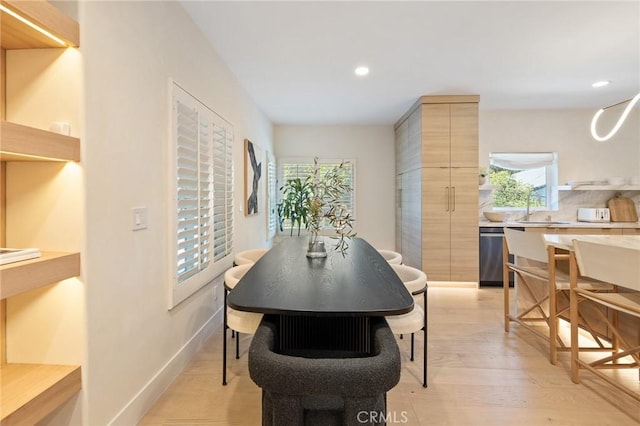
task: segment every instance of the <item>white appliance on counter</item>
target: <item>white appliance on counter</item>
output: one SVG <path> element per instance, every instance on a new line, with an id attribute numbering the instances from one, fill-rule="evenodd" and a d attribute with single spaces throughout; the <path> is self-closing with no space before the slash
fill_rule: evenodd
<path id="1" fill-rule="evenodd" d="M 610 222 L 610 212 L 608 208 L 579 208 L 578 211 L 577 220 L 583 222 Z"/>

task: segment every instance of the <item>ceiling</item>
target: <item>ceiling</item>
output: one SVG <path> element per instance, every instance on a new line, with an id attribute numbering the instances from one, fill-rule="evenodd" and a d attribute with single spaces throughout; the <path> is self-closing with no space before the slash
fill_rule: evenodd
<path id="1" fill-rule="evenodd" d="M 274 124 L 392 124 L 422 95 L 453 94 L 480 94 L 480 109 L 595 109 L 629 99 L 640 91 L 640 0 L 620 2 L 571 1 L 527 2 L 380 1 L 254 2 L 182 1 L 183 6 L 245 89 Z M 365 77 L 356 77 L 352 71 L 360 64 L 367 64 L 372 71 Z M 590 84 L 600 80 L 611 80 L 611 85 L 595 90 Z"/>

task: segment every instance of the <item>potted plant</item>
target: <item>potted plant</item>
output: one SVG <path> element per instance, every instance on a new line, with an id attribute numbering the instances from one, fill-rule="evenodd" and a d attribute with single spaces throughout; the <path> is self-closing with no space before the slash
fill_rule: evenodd
<path id="1" fill-rule="evenodd" d="M 353 218 L 350 212 L 342 200 L 345 194 L 352 191 L 345 172 L 346 163 L 344 162 L 327 170 L 322 170 L 317 158 L 314 158 L 314 166 L 312 174 L 305 179 L 291 179 L 281 189 L 283 193 L 283 200 L 277 206 L 281 230 L 285 219 L 290 219 L 292 224 L 291 235 L 293 235 L 293 226 L 297 225 L 299 236 L 302 225 L 309 229 L 310 235 L 308 257 L 323 257 L 327 254 L 319 234 L 324 226 L 328 225 L 335 230 L 337 240 L 334 249 L 345 255 L 348 245 L 348 240 L 356 236 L 353 227 Z"/>
<path id="2" fill-rule="evenodd" d="M 294 228 L 297 227 L 297 235 L 300 236 L 301 227 L 308 228 L 308 224 L 307 220 L 308 214 L 308 209 L 312 194 L 311 182 L 309 178 L 303 180 L 299 178 L 295 178 L 290 180 L 279 189 L 282 191 L 282 201 L 277 204 L 277 211 L 279 222 L 280 230 L 283 231 L 284 220 L 288 218 L 291 222 L 290 234 L 292 237 Z"/>

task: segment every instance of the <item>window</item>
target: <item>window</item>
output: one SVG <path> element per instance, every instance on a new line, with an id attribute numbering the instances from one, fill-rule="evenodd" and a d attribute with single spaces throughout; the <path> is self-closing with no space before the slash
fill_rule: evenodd
<path id="1" fill-rule="evenodd" d="M 553 152 L 527 153 L 490 153 L 489 183 L 500 187 L 493 192 L 493 208 L 497 210 L 522 210 L 529 205 L 531 210 L 557 210 L 558 201 L 557 188 L 557 154 Z"/>
<path id="2" fill-rule="evenodd" d="M 224 271 L 230 262 L 233 236 L 233 167 L 232 158 L 233 136 L 231 125 L 179 86 L 173 82 L 172 87 L 171 165 L 172 187 L 173 248 L 172 273 L 173 279 L 171 307 L 176 305 Z"/>
<path id="3" fill-rule="evenodd" d="M 297 178 L 304 180 L 313 173 L 313 159 L 295 159 L 288 158 L 279 160 L 278 167 L 278 188 L 282 187 L 287 181 Z M 356 196 L 355 173 L 355 162 L 352 160 L 344 160 L 345 164 L 344 169 L 348 176 L 348 181 L 353 191 L 346 193 L 342 201 L 351 212 L 354 219 L 356 218 L 356 207 L 355 202 Z M 322 175 L 332 168 L 341 164 L 343 160 L 319 159 L 320 171 Z M 292 226 L 289 220 L 285 220 L 283 224 L 283 229 L 289 232 Z M 327 222 L 324 227 L 329 227 Z M 280 191 L 279 195 L 281 198 L 282 194 Z"/>
<path id="4" fill-rule="evenodd" d="M 267 227 L 267 238 L 270 239 L 275 236 L 277 227 L 277 187 L 276 164 L 275 158 L 269 153 L 267 153 L 267 166 L 268 204 Z"/>

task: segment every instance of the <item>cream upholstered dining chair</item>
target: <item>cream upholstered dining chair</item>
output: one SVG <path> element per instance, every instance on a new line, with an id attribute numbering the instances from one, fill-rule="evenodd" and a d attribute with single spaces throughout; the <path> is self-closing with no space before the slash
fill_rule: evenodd
<path id="1" fill-rule="evenodd" d="M 560 318 L 569 319 L 569 295 L 570 285 L 569 274 L 557 267 L 559 261 L 569 261 L 569 253 L 556 253 L 553 246 L 547 247 L 543 234 L 536 232 L 529 232 L 506 228 L 504 232 L 503 263 L 503 276 L 505 331 L 509 333 L 511 321 L 517 323 L 549 343 L 549 357 L 551 364 L 556 364 L 558 351 L 567 352 L 571 350 L 570 342 L 564 340 L 558 331 Z M 585 278 L 577 283 L 580 287 L 599 292 L 613 292 L 613 286 Z M 509 271 L 514 271 L 517 300 L 515 302 L 514 312 L 510 311 Z M 601 344 L 598 350 L 611 352 L 611 347 Z M 592 330 L 587 321 L 583 318 L 587 330 Z M 513 262 L 509 262 L 509 254 L 515 257 Z M 549 329 L 543 331 L 540 325 Z M 593 338 L 598 337 L 592 332 Z"/>
<path id="2" fill-rule="evenodd" d="M 427 387 L 427 292 L 428 288 L 426 275 L 423 271 L 409 266 L 392 264 L 391 266 L 408 290 L 414 296 L 414 305 L 412 310 L 405 314 L 397 315 L 393 315 L 385 317 L 389 326 L 394 334 L 411 334 L 411 343 L 410 360 L 414 361 L 414 333 L 422 330 L 424 338 L 423 351 L 423 387 Z M 420 299 L 423 299 L 423 303 L 424 309 L 419 305 Z"/>
<path id="3" fill-rule="evenodd" d="M 224 279 L 224 303 L 223 326 L 223 375 L 222 384 L 226 386 L 227 336 L 227 327 L 235 332 L 236 343 L 235 347 L 236 351 L 236 359 L 239 359 L 239 347 L 240 333 L 254 334 L 263 318 L 263 314 L 240 311 L 234 309 L 227 306 L 227 295 L 254 264 L 252 263 L 232 267 L 225 272 Z"/>
<path id="4" fill-rule="evenodd" d="M 571 264 L 571 296 L 572 380 L 576 383 L 580 382 L 579 373 L 581 369 L 588 370 L 621 391 L 640 401 L 640 393 L 638 383 L 626 382 L 617 371 L 624 368 L 637 369 L 640 376 L 640 344 L 637 340 L 637 335 L 626 335 L 619 327 L 616 313 L 621 312 L 636 318 L 640 318 L 640 249 L 603 244 L 577 239 L 573 241 L 574 251 L 570 254 L 576 258 Z M 588 361 L 580 358 L 580 349 L 577 344 L 578 336 L 579 300 L 586 300 L 601 308 L 593 310 L 601 321 L 607 325 L 613 345 L 617 350 L 609 356 L 596 358 L 592 356 Z M 579 274 L 587 277 L 618 286 L 618 292 L 610 293 L 597 293 L 577 286 Z M 602 370 L 613 370 L 614 374 L 605 374 Z M 606 311 L 613 311 L 613 315 Z"/>
<path id="5" fill-rule="evenodd" d="M 383 249 L 379 250 L 378 251 L 389 264 L 401 264 L 402 262 L 402 256 L 401 254 L 394 251 L 388 250 L 381 250 Z"/>
<path id="6" fill-rule="evenodd" d="M 253 264 L 259 260 L 269 249 L 263 248 L 259 248 L 257 249 L 251 249 L 239 252 L 234 257 L 234 266 L 249 264 Z"/>

